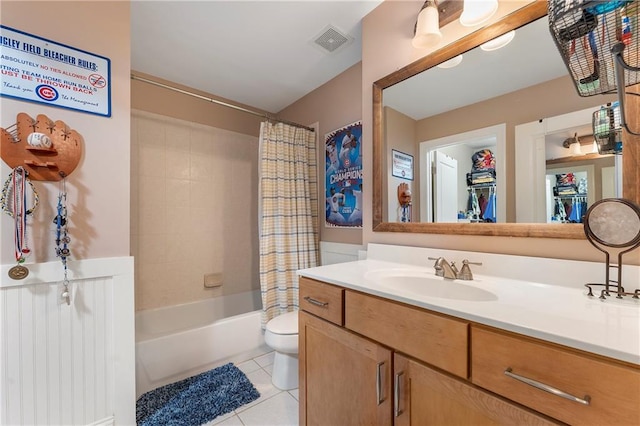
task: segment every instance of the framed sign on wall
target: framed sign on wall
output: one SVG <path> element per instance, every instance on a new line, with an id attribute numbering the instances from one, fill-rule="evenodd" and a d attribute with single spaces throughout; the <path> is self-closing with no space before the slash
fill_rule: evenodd
<path id="1" fill-rule="evenodd" d="M 409 180 L 413 180 L 413 167 L 414 159 L 412 155 L 401 152 L 396 150 L 392 150 L 392 176 Z"/>

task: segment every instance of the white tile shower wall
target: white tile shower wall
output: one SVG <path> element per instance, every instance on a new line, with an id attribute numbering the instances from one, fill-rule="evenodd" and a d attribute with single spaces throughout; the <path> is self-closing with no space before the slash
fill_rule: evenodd
<path id="1" fill-rule="evenodd" d="M 132 157 L 131 248 L 136 260 L 136 310 L 140 310 L 185 303 L 224 294 L 238 293 L 258 289 L 258 240 L 257 236 L 258 158 L 258 139 L 254 137 L 172 118 L 140 111 L 132 111 Z M 222 274 L 222 288 L 204 288 L 204 276 L 211 273 Z"/>
<path id="2" fill-rule="evenodd" d="M 133 259 L 129 257 L 85 260 L 69 262 L 71 304 L 67 305 L 61 298 L 61 263 L 53 262 L 28 265 L 31 274 L 22 281 L 14 281 L 6 278 L 9 265 L 2 265 L 0 289 L 0 425 L 78 424 L 131 424 L 135 422 L 135 369 L 133 287 Z"/>

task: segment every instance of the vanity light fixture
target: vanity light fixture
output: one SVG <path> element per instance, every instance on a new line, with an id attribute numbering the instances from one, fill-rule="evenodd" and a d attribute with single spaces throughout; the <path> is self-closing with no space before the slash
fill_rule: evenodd
<path id="1" fill-rule="evenodd" d="M 498 8 L 498 0 L 464 0 L 463 11 L 459 20 L 461 25 L 468 27 L 476 26 L 486 22 L 494 15 Z"/>
<path id="2" fill-rule="evenodd" d="M 583 155 L 581 148 L 580 140 L 577 135 L 577 133 L 575 133 L 573 137 L 568 138 L 564 140 L 563 144 L 562 144 L 564 148 L 568 148 L 570 156 L 579 156 Z"/>
<path id="3" fill-rule="evenodd" d="M 414 36 L 412 40 L 412 45 L 416 48 L 423 49 L 435 46 L 441 41 L 442 37 L 440 28 L 459 18 L 462 13 L 463 3 L 458 0 L 426 0 L 423 5 L 419 13 L 414 29 Z"/>
<path id="4" fill-rule="evenodd" d="M 425 3 L 418 16 L 416 26 L 415 34 L 412 40 L 412 44 L 415 48 L 422 49 L 434 46 L 438 44 L 442 38 L 442 34 L 439 28 L 439 13 L 436 4 L 434 0 L 428 0 Z"/>
<path id="5" fill-rule="evenodd" d="M 576 141 L 569 146 L 569 151 L 571 156 L 579 156 L 583 155 L 581 149 L 580 143 L 578 139 L 576 137 Z"/>
<path id="6" fill-rule="evenodd" d="M 462 62 L 463 59 L 463 55 L 458 55 L 448 60 L 437 65 L 438 68 L 447 69 L 452 68 L 458 65 Z"/>
<path id="7" fill-rule="evenodd" d="M 485 43 L 479 47 L 484 51 L 494 51 L 504 47 L 512 41 L 515 36 L 515 31 L 510 31 Z"/>

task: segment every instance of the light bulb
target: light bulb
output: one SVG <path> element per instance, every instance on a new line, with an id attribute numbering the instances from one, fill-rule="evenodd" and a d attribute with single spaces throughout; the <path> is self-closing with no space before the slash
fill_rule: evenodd
<path id="1" fill-rule="evenodd" d="M 580 143 L 576 140 L 575 142 L 570 144 L 569 149 L 570 155 L 573 156 L 580 156 L 582 155 Z"/>
<path id="2" fill-rule="evenodd" d="M 498 0 L 464 0 L 463 12 L 459 19 L 461 25 L 469 27 L 479 25 L 489 20 L 495 13 L 498 7 Z"/>
<path id="3" fill-rule="evenodd" d="M 420 11 L 417 22 L 415 35 L 412 41 L 412 45 L 416 48 L 422 49 L 434 46 L 438 44 L 442 38 L 442 35 L 439 29 L 439 13 L 437 7 L 430 5 Z"/>

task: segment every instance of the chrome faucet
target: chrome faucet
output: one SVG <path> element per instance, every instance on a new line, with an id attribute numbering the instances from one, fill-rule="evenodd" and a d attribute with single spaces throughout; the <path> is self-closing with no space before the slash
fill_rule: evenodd
<path id="1" fill-rule="evenodd" d="M 446 279 L 456 279 L 458 272 L 457 268 L 453 262 L 450 264 L 444 257 L 440 257 L 436 258 L 429 257 L 428 260 L 435 260 L 434 268 L 436 276 L 440 276 Z"/>
<path id="2" fill-rule="evenodd" d="M 436 276 L 439 276 L 448 279 L 473 280 L 473 276 L 469 264 L 482 265 L 482 262 L 471 262 L 467 259 L 463 260 L 463 268 L 459 271 L 456 266 L 454 261 L 450 263 L 443 257 L 434 258 L 429 256 L 428 260 L 435 260 L 434 267 Z"/>

